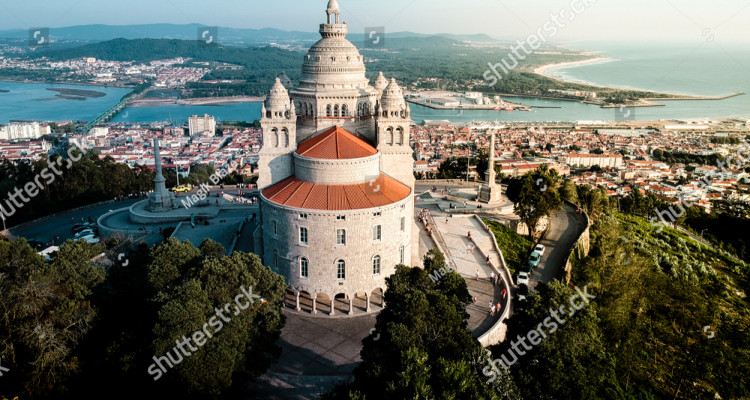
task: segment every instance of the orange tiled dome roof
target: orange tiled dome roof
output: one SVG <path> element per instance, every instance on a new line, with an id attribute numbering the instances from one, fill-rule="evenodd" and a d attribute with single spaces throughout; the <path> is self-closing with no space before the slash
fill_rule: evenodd
<path id="1" fill-rule="evenodd" d="M 309 139 L 299 144 L 296 152 L 300 155 L 311 158 L 324 159 L 351 159 L 368 157 L 376 154 L 377 150 L 365 141 L 357 137 L 338 126 L 334 126 L 320 134 Z"/>

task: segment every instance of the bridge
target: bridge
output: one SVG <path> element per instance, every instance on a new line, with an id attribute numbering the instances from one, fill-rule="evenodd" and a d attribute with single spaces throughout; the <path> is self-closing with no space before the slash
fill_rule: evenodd
<path id="1" fill-rule="evenodd" d="M 127 103 L 148 90 L 150 87 L 150 83 L 148 81 L 138 86 L 131 92 L 126 95 L 117 103 L 101 114 L 96 118 L 85 125 L 79 132 L 86 134 L 99 123 L 106 122 L 113 118 L 125 107 Z"/>
<path id="2" fill-rule="evenodd" d="M 111 107 L 100 115 L 95 119 L 87 123 L 83 129 L 82 128 L 83 133 L 87 133 L 94 127 L 99 123 L 106 122 L 110 120 L 120 112 L 131 99 L 135 96 L 135 92 L 132 92 L 122 98 L 118 103 Z"/>

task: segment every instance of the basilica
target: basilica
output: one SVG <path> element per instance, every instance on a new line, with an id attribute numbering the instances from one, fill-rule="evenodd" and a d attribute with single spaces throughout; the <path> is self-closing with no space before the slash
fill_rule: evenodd
<path id="1" fill-rule="evenodd" d="M 417 233 L 413 223 L 414 199 L 413 152 L 409 142 L 410 109 L 397 82 L 380 73 L 373 85 L 366 77 L 364 59 L 355 46 L 346 39 L 348 25 L 340 21 L 340 10 L 337 0 L 330 0 L 326 12 L 326 22 L 320 25 L 321 39 L 311 47 L 303 62 L 301 78 L 295 85 L 283 74 L 276 80 L 264 104 L 260 121 L 263 133 L 263 146 L 258 157 L 261 225 L 253 236 L 264 262 L 285 277 L 294 297 L 297 310 L 301 310 L 300 297 L 311 300 L 309 312 L 318 313 L 318 304 L 325 304 L 325 312 L 332 315 L 339 311 L 334 304 L 337 299 L 345 305 L 343 312 L 353 314 L 355 301 L 363 312 L 371 312 L 374 298 L 382 299 L 386 277 L 394 273 L 396 264 L 411 265 L 412 235 Z"/>

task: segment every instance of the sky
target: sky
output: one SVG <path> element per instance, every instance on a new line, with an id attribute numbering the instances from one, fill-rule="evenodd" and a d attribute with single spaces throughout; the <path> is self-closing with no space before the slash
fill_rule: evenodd
<path id="1" fill-rule="evenodd" d="M 342 10 L 342 20 L 349 24 L 350 32 L 363 32 L 367 26 L 384 26 L 387 32 L 410 31 L 431 34 L 437 33 L 486 34 L 499 39 L 525 39 L 555 17 L 563 24 L 553 40 L 560 42 L 570 41 L 697 42 L 711 40 L 733 43 L 750 41 L 750 0 L 624 0 L 509 0 L 339 0 Z M 57 27 L 92 24 L 123 25 L 157 23 L 191 23 L 238 28 L 276 28 L 285 30 L 316 31 L 319 23 L 323 22 L 327 0 L 122 0 L 0 0 L 0 29 L 27 29 L 31 27 Z"/>

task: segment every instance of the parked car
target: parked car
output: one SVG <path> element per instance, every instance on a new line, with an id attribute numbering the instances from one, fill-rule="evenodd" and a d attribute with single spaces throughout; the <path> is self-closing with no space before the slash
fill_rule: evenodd
<path id="1" fill-rule="evenodd" d="M 88 236 L 93 236 L 97 233 L 92 229 L 85 229 L 76 234 L 74 237 L 75 240 Z"/>
<path id="2" fill-rule="evenodd" d="M 530 256 L 529 259 L 529 264 L 532 268 L 536 268 L 538 265 L 541 259 L 541 254 L 536 251 L 533 251 Z"/>
<path id="3" fill-rule="evenodd" d="M 540 257 L 544 255 L 545 249 L 546 249 L 544 245 L 540 244 L 537 244 L 534 249 L 534 251 L 539 253 Z"/>
<path id="4" fill-rule="evenodd" d="M 529 293 L 529 289 L 527 285 L 520 285 L 516 293 L 516 297 L 519 302 L 525 302 Z"/>
<path id="5" fill-rule="evenodd" d="M 76 234 L 82 231 L 89 229 L 94 229 L 96 228 L 96 224 L 95 224 L 85 223 L 87 224 L 82 224 L 79 226 L 73 229 L 73 233 Z"/>
<path id="6" fill-rule="evenodd" d="M 525 263 L 519 268 L 519 272 L 524 272 L 528 274 L 531 274 L 532 270 L 532 267 L 528 261 L 527 263 Z"/>
<path id="7" fill-rule="evenodd" d="M 174 191 L 172 192 L 179 193 L 188 192 L 192 189 L 190 185 L 181 185 L 171 189 Z"/>
<path id="8" fill-rule="evenodd" d="M 518 272 L 517 277 L 517 285 L 528 285 L 529 283 L 529 277 L 528 273 L 524 272 Z"/>
<path id="9" fill-rule="evenodd" d="M 100 239 L 97 237 L 93 235 L 89 235 L 80 238 L 77 240 L 83 240 L 91 244 L 95 244 L 100 242 Z"/>

